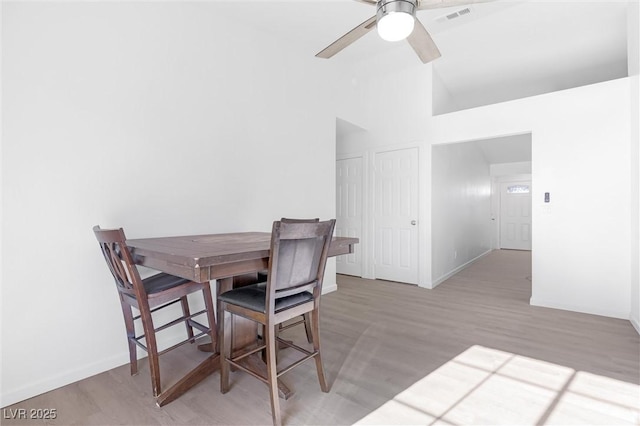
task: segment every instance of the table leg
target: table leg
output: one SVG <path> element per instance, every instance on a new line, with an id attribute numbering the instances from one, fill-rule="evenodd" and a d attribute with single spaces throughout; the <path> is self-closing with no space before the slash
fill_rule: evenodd
<path id="1" fill-rule="evenodd" d="M 215 371 L 219 369 L 219 355 L 216 353 L 207 358 L 196 367 L 189 373 L 175 384 L 156 397 L 156 406 L 161 407 L 173 401 L 179 397 L 192 387 L 210 375 Z"/>
<path id="2" fill-rule="evenodd" d="M 209 342 L 209 343 L 198 344 L 198 350 L 205 352 L 211 352 L 211 353 L 215 352 L 215 348 L 213 344 L 214 343 Z"/>

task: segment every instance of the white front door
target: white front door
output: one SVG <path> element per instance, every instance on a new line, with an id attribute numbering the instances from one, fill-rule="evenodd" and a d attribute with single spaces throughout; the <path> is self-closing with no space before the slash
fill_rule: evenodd
<path id="1" fill-rule="evenodd" d="M 502 182 L 500 196 L 500 248 L 505 249 L 531 250 L 531 228 L 532 224 L 531 205 L 531 181 L 514 181 L 512 182 Z"/>
<path id="2" fill-rule="evenodd" d="M 414 284 L 418 282 L 418 148 L 413 148 L 377 153 L 375 161 L 375 278 Z"/>
<path id="3" fill-rule="evenodd" d="M 361 246 L 362 242 L 363 204 L 363 169 L 362 158 L 354 158 L 336 161 L 336 222 L 335 235 L 341 237 L 356 237 L 361 239 L 359 244 L 354 245 L 354 253 L 336 257 L 336 271 L 341 274 L 362 276 Z"/>

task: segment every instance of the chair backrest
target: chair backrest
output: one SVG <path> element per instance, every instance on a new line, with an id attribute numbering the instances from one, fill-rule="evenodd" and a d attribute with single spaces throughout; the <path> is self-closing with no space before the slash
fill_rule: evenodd
<path id="1" fill-rule="evenodd" d="M 319 222 L 319 218 L 309 219 L 303 219 L 285 218 L 281 218 L 280 222 L 285 223 L 315 223 Z"/>
<path id="2" fill-rule="evenodd" d="M 335 219 L 323 222 L 315 221 L 276 221 L 273 225 L 271 241 L 271 251 L 267 284 L 267 301 L 271 307 L 275 299 L 311 290 L 316 298 L 320 295 L 326 262 L 335 224 Z"/>
<path id="3" fill-rule="evenodd" d="M 108 267 L 114 279 L 119 292 L 127 294 L 133 297 L 139 296 L 138 292 L 144 291 L 141 278 L 135 264 L 133 257 L 126 243 L 126 238 L 122 228 L 116 229 L 102 229 L 98 226 L 94 226 L 93 229 Z"/>

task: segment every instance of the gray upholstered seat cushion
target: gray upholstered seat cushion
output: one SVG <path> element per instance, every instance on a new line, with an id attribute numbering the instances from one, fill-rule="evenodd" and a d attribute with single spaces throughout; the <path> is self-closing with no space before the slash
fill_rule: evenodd
<path id="1" fill-rule="evenodd" d="M 266 283 L 260 283 L 231 290 L 224 293 L 219 296 L 220 300 L 232 304 L 259 312 L 266 312 L 265 303 L 266 305 Z M 275 313 L 309 301 L 313 300 L 313 295 L 307 291 L 281 298 L 275 300 Z"/>
<path id="2" fill-rule="evenodd" d="M 164 273 L 160 273 L 144 279 L 143 278 L 143 283 L 145 290 L 147 294 L 151 294 L 160 292 L 183 284 L 189 282 L 190 280 L 168 274 Z"/>

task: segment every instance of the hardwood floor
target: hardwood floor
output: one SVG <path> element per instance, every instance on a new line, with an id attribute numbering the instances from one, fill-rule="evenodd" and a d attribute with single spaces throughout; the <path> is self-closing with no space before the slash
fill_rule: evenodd
<path id="1" fill-rule="evenodd" d="M 283 379 L 295 392 L 289 400 L 280 402 L 284 424 L 640 424 L 640 338 L 628 321 L 530 306 L 530 252 L 495 251 L 432 290 L 390 282 L 338 276 L 339 291 L 323 296 L 321 311 L 323 361 L 331 392 L 321 393 L 312 362 L 291 371 Z M 131 377 L 126 365 L 3 409 L 2 425 L 32 424 L 36 421 L 6 418 L 19 409 L 56 408 L 57 418 L 39 424 L 270 424 L 271 419 L 267 387 L 240 371 L 231 374 L 231 391 L 221 396 L 218 372 L 163 409 L 156 407 L 151 396 L 148 367 L 142 359 L 139 375 Z M 164 380 L 173 381 L 181 365 L 202 358 L 192 345 L 162 357 Z M 302 342 L 306 341 L 302 326 L 283 333 Z M 282 350 L 282 358 L 288 359 L 293 351 Z"/>

